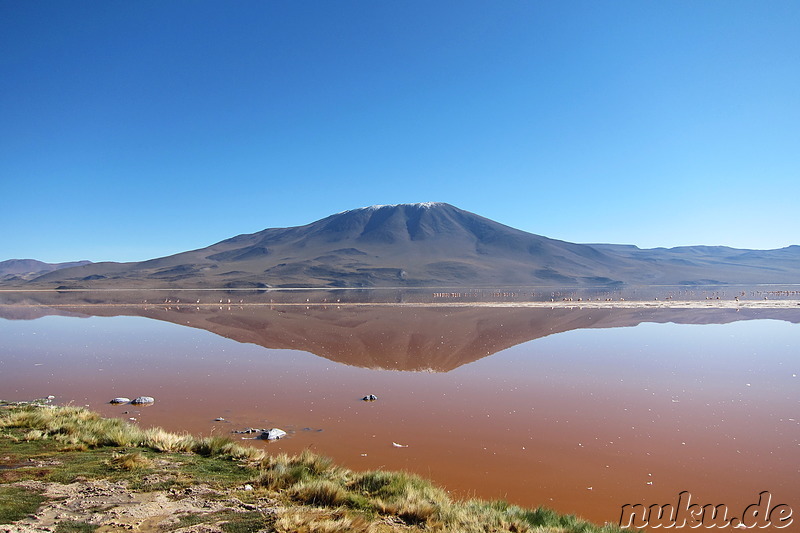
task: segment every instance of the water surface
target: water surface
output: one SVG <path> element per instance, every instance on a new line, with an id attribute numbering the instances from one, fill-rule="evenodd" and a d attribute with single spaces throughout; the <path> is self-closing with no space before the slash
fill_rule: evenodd
<path id="1" fill-rule="evenodd" d="M 792 309 L 542 309 L 461 307 L 421 307 L 306 305 L 298 295 L 292 305 L 250 306 L 223 298 L 222 305 L 130 302 L 68 299 L 59 303 L 14 301 L 0 310 L 0 398 L 14 400 L 54 395 L 57 403 L 87 405 L 107 415 L 136 418 L 140 424 L 199 434 L 224 434 L 247 427 L 282 427 L 291 435 L 276 443 L 251 442 L 274 451 L 298 451 L 309 447 L 355 469 L 409 469 L 436 480 L 457 495 L 502 498 L 526 506 L 545 505 L 601 522 L 616 522 L 623 503 L 668 503 L 686 489 L 700 502 L 745 506 L 764 489 L 800 510 L 799 444 L 800 312 Z M 157 403 L 148 407 L 107 405 L 111 397 L 153 395 Z M 380 400 L 364 403 L 359 398 L 373 392 Z"/>

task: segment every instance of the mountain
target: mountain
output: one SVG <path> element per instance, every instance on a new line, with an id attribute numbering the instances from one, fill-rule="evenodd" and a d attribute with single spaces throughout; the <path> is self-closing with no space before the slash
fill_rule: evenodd
<path id="1" fill-rule="evenodd" d="M 0 281 L 4 280 L 11 281 L 23 281 L 28 280 L 46 273 L 61 269 L 90 264 L 90 261 L 82 261 L 58 263 L 47 263 L 32 259 L 11 259 L 0 262 Z"/>
<path id="2" fill-rule="evenodd" d="M 95 263 L 46 273 L 27 282 L 28 286 L 81 288 L 144 287 L 227 288 L 304 287 L 533 286 L 618 286 L 624 284 L 792 283 L 800 281 L 800 246 L 764 251 L 706 247 L 642 250 L 631 246 L 574 244 L 524 232 L 441 202 L 376 206 L 341 212 L 304 226 L 270 229 L 234 237 L 205 248 L 141 262 L 127 263 Z"/>

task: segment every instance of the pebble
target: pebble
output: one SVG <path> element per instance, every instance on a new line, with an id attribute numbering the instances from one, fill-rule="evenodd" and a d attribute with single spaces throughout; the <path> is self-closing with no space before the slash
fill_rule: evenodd
<path id="1" fill-rule="evenodd" d="M 287 434 L 284 430 L 277 428 L 273 428 L 263 432 L 260 436 L 261 439 L 268 440 L 278 440 L 287 435 Z"/>
<path id="2" fill-rule="evenodd" d="M 135 404 L 148 404 L 153 403 L 155 402 L 154 398 L 147 396 L 141 396 L 136 398 L 130 403 Z"/>
<path id="3" fill-rule="evenodd" d="M 247 429 L 233 431 L 233 433 L 239 434 L 243 434 L 262 433 L 268 431 L 265 429 L 245 428 Z"/>

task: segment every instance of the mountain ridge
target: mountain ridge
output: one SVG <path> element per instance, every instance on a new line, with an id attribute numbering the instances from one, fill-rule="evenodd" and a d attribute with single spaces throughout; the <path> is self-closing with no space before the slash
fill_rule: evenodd
<path id="1" fill-rule="evenodd" d="M 28 280 L 44 273 L 71 267 L 91 264 L 91 261 L 79 261 L 56 263 L 48 263 L 33 259 L 9 259 L 0 262 L 0 280 Z"/>
<path id="2" fill-rule="evenodd" d="M 597 244 L 577 244 L 529 233 L 438 201 L 413 204 L 377 205 L 340 212 L 302 226 L 265 229 L 255 233 L 238 235 L 206 247 L 144 261 L 127 263 L 94 263 L 45 273 L 23 283 L 30 286 L 89 288 L 127 287 L 246 288 L 290 287 L 481 286 L 541 285 L 556 286 L 617 286 L 627 284 L 792 283 L 800 281 L 800 246 L 764 251 L 705 246 L 645 249 L 629 245 Z"/>

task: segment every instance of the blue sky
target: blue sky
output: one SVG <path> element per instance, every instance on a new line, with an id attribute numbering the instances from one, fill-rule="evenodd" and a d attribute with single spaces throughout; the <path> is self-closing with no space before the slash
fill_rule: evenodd
<path id="1" fill-rule="evenodd" d="M 442 201 L 527 231 L 574 242 L 630 243 L 645 247 L 703 244 L 771 249 L 800 243 L 800 30 L 799 2 L 682 1 L 552 2 L 536 1 L 270 2 L 140 1 L 32 2 L 0 0 L 0 259 L 29 257 L 52 262 L 72 260 L 140 260 L 202 247 L 237 234 L 308 223 L 338 211 L 375 204 Z"/>

